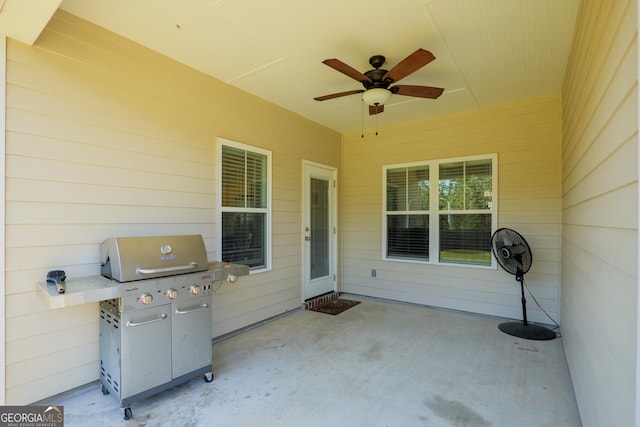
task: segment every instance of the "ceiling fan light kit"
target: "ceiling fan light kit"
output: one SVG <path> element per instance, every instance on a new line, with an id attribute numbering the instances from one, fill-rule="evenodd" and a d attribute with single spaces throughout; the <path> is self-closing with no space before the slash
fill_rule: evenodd
<path id="1" fill-rule="evenodd" d="M 390 90 L 382 88 L 373 88 L 364 92 L 362 95 L 364 102 L 371 106 L 375 106 L 384 105 L 390 98 L 392 94 Z"/>

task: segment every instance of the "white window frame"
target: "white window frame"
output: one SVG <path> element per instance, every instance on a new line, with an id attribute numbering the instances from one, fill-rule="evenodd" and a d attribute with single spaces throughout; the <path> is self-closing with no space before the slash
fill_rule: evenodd
<path id="1" fill-rule="evenodd" d="M 224 212 L 266 213 L 265 226 L 264 247 L 265 255 L 265 266 L 257 268 L 250 268 L 250 274 L 253 274 L 272 270 L 272 172 L 272 152 L 268 150 L 241 143 L 223 138 L 217 138 L 217 208 L 218 206 L 217 215 L 216 228 L 217 232 L 216 247 L 216 259 L 221 262 L 222 256 L 222 216 Z M 228 207 L 222 206 L 222 150 L 223 146 L 231 147 L 258 154 L 265 155 L 267 159 L 267 175 L 266 196 L 267 208 L 246 208 Z"/>
<path id="2" fill-rule="evenodd" d="M 491 214 L 491 235 L 497 230 L 498 224 L 498 156 L 496 152 L 491 154 L 477 155 L 397 164 L 383 165 L 382 182 L 382 260 L 387 261 L 424 264 L 485 269 L 497 269 L 495 257 L 491 256 L 491 264 L 483 265 L 479 264 L 448 262 L 440 262 L 439 257 L 440 248 L 439 239 L 440 235 L 439 222 L 440 215 L 458 211 L 439 210 L 439 164 L 480 160 L 492 160 L 492 195 L 491 208 L 486 210 L 468 210 L 463 212 L 467 214 Z M 392 169 L 418 166 L 429 166 L 429 211 L 410 211 L 409 214 L 429 214 L 429 260 L 421 260 L 413 258 L 387 257 L 387 170 Z"/>

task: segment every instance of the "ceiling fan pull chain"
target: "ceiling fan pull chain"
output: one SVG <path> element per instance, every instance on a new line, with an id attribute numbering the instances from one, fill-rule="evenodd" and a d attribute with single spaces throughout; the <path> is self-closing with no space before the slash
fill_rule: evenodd
<path id="1" fill-rule="evenodd" d="M 361 103 L 361 138 L 364 139 L 364 100 L 362 100 Z"/>
<path id="2" fill-rule="evenodd" d="M 376 121 L 375 126 L 376 128 L 375 135 L 378 136 L 378 110 L 379 106 L 376 104 L 375 109 L 376 107 L 376 111 L 375 120 Z"/>

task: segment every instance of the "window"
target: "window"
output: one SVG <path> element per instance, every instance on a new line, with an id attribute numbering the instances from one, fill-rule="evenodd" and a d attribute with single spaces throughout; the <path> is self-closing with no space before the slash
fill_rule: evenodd
<path id="1" fill-rule="evenodd" d="M 398 165 L 385 166 L 383 172 L 385 184 L 384 258 L 434 263 L 447 263 L 484 266 L 493 266 L 490 243 L 492 231 L 497 228 L 497 184 L 497 155 L 490 155 Z"/>
<path id="2" fill-rule="evenodd" d="M 429 260 L 429 165 L 424 165 L 387 169 L 387 234 L 387 256 L 423 260 Z"/>
<path id="3" fill-rule="evenodd" d="M 271 152 L 255 148 L 231 141 L 219 139 L 219 185 L 220 213 L 218 222 L 219 250 L 221 261 L 248 265 L 252 270 L 261 270 L 270 268 L 270 184 Z"/>

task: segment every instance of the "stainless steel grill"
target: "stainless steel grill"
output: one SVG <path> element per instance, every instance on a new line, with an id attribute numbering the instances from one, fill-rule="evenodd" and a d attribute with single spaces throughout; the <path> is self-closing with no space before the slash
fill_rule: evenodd
<path id="1" fill-rule="evenodd" d="M 202 375 L 208 383 L 213 380 L 211 339 L 212 335 L 211 297 L 213 283 L 222 280 L 234 281 L 237 276 L 248 274 L 248 266 L 222 263 L 208 263 L 204 243 L 200 235 L 129 237 L 106 239 L 101 246 L 101 275 L 121 283 L 121 297 L 100 302 L 100 378 L 103 394 L 112 394 L 124 409 L 124 419 L 131 419 L 131 403 Z"/>

